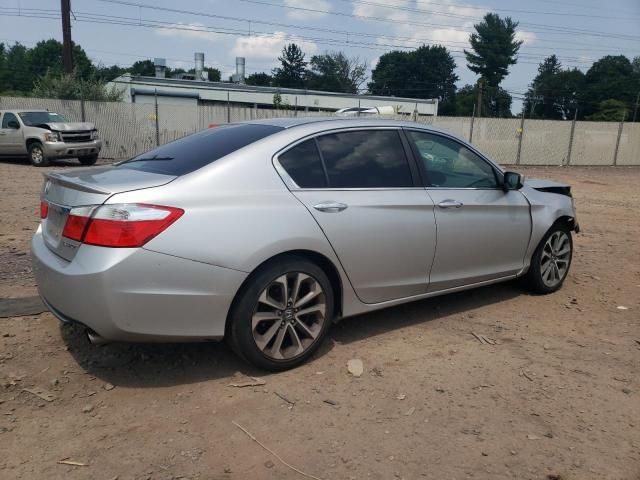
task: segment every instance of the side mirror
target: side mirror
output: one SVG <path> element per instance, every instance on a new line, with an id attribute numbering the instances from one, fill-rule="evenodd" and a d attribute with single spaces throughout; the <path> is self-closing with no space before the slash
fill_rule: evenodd
<path id="1" fill-rule="evenodd" d="M 504 191 L 506 192 L 510 190 L 518 190 L 522 187 L 524 182 L 524 178 L 521 174 L 514 172 L 508 171 L 504 173 L 503 186 Z"/>
<path id="2" fill-rule="evenodd" d="M 10 120 L 7 124 L 8 128 L 12 129 L 16 129 L 16 130 L 20 128 L 20 126 L 17 120 Z"/>

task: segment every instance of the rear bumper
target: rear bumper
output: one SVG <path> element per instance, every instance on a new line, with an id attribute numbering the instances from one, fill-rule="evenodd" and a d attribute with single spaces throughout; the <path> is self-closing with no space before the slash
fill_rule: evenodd
<path id="1" fill-rule="evenodd" d="M 39 228 L 32 240 L 32 255 L 39 294 L 60 320 L 82 323 L 105 339 L 113 341 L 196 341 L 221 339 L 224 335 L 227 313 L 234 296 L 247 274 L 242 272 L 183 259 L 142 249 L 114 249 L 82 245 L 71 262 L 61 259 L 47 248 Z"/>
<path id="2" fill-rule="evenodd" d="M 43 142 L 43 149 L 46 156 L 50 158 L 59 158 L 80 157 L 98 155 L 102 147 L 102 139 L 98 139 L 88 142 L 73 143 L 55 142 Z"/>

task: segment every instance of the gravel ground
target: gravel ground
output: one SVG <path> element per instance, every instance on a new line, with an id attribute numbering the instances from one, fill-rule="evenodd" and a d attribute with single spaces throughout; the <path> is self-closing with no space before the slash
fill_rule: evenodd
<path id="1" fill-rule="evenodd" d="M 640 479 L 640 168 L 571 168 L 521 168 L 526 175 L 567 181 L 573 185 L 583 233 L 576 236 L 573 267 L 563 289 L 550 296 L 531 296 L 513 282 L 413 303 L 346 320 L 335 327 L 324 347 L 309 363 L 291 372 L 264 375 L 236 359 L 224 344 L 89 346 L 78 328 L 62 327 L 51 314 L 0 319 L 0 478 L 131 479 L 304 479 L 242 431 L 239 425 L 292 466 L 322 479 L 467 479 Z M 38 198 L 43 171 L 19 162 L 1 162 L 0 167 L 0 298 L 36 295 L 28 251 L 30 238 L 38 223 Z M 348 359 L 361 358 L 365 371 L 359 379 L 346 372 Z M 265 384 L 240 388 L 229 385 L 246 381 L 257 376 Z M 480 343 L 471 332 L 494 339 L 495 345 Z M 69 161 L 63 168 L 77 168 Z"/>

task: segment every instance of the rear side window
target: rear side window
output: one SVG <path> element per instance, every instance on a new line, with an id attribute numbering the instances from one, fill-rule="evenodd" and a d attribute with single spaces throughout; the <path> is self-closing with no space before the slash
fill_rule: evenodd
<path id="1" fill-rule="evenodd" d="M 365 130 L 359 131 L 342 132 L 318 137 L 318 143 L 328 175 L 330 188 L 379 188 L 412 187 L 413 183 L 408 163 L 399 134 L 396 130 Z"/>
<path id="2" fill-rule="evenodd" d="M 119 168 L 127 168 L 156 173 L 179 176 L 192 172 L 209 164 L 237 150 L 268 136 L 281 131 L 282 127 L 268 125 L 248 124 L 238 124 L 236 125 L 228 125 L 206 130 L 161 146 L 119 164 Z"/>
<path id="3" fill-rule="evenodd" d="M 314 139 L 300 143 L 278 157 L 278 161 L 300 188 L 324 188 L 327 186 L 326 177 L 318 151 Z"/>

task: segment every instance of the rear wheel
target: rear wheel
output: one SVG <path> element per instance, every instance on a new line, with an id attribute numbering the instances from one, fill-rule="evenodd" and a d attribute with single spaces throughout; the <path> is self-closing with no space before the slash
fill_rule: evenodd
<path id="1" fill-rule="evenodd" d="M 563 224 L 555 224 L 547 233 L 538 246 L 532 258 L 529 270 L 525 278 L 530 288 L 535 292 L 545 294 L 554 292 L 560 289 L 568 273 L 571 264 L 573 248 L 571 233 L 569 229 Z"/>
<path id="2" fill-rule="evenodd" d="M 37 167 L 44 167 L 49 166 L 50 163 L 45 154 L 41 143 L 37 142 L 34 142 L 29 145 L 28 150 L 29 158 L 32 164 Z"/>
<path id="3" fill-rule="evenodd" d="M 303 258 L 290 257 L 266 265 L 257 272 L 237 300 L 229 319 L 228 340 L 235 352 L 259 368 L 270 370 L 285 370 L 296 366 L 308 359 L 319 346 L 326 335 L 331 322 L 334 309 L 334 295 L 329 281 L 323 270 L 315 264 Z"/>
<path id="4" fill-rule="evenodd" d="M 81 164 L 84 165 L 90 166 L 95 164 L 96 163 L 98 159 L 98 155 L 93 155 L 89 156 L 79 157 L 78 159 Z"/>

